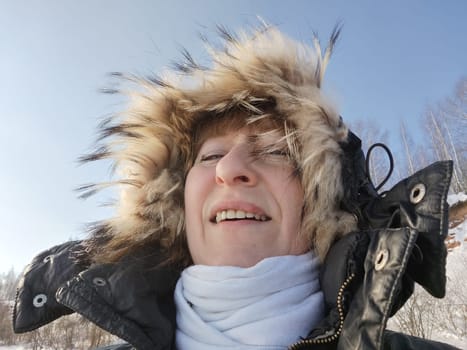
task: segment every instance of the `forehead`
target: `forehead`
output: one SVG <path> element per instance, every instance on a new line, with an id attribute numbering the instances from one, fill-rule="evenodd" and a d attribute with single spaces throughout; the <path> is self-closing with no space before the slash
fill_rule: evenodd
<path id="1" fill-rule="evenodd" d="M 230 148 L 236 145 L 244 145 L 248 147 L 247 149 L 254 153 L 262 151 L 285 150 L 287 147 L 287 143 L 282 133 L 276 129 L 264 131 L 258 131 L 247 126 L 240 129 L 227 131 L 215 136 L 214 135 L 205 139 L 200 146 L 196 155 L 196 159 L 199 155 L 207 150 L 218 149 L 219 147 L 222 149 Z"/>
<path id="2" fill-rule="evenodd" d="M 276 135 L 284 135 L 284 122 L 270 114 L 265 114 L 259 117 L 257 116 L 250 117 L 246 113 L 236 112 L 236 113 L 224 116 L 219 116 L 207 118 L 196 127 L 194 136 L 193 145 L 194 153 L 196 154 L 205 141 L 209 139 L 226 135 L 240 130 L 249 135 L 266 133 L 274 130 Z"/>

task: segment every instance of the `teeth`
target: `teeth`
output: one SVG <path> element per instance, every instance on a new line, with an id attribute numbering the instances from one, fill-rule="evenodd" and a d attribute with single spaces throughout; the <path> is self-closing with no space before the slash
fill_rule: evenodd
<path id="1" fill-rule="evenodd" d="M 236 210 L 231 209 L 227 210 L 224 210 L 216 214 L 216 223 L 218 223 L 227 219 L 245 219 L 243 218 L 253 219 L 253 218 L 258 221 L 267 221 L 267 217 L 264 215 L 260 215 L 247 212 L 240 210 Z"/>
<path id="2" fill-rule="evenodd" d="M 244 211 L 238 210 L 237 210 L 235 214 L 236 214 L 236 218 L 240 219 L 244 219 L 246 217 L 246 213 Z"/>

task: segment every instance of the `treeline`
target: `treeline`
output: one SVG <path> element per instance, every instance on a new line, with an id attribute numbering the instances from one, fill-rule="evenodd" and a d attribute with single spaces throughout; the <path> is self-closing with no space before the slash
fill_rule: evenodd
<path id="1" fill-rule="evenodd" d="M 401 122 L 398 131 L 390 133 L 373 122 L 358 122 L 351 125 L 352 129 L 362 138 L 364 149 L 368 149 L 373 143 L 383 143 L 389 145 L 396 134 L 395 147 L 390 147 L 394 153 L 394 175 L 383 189 L 389 189 L 395 182 L 436 161 L 450 159 L 454 160 L 454 168 L 451 189 L 451 193 L 458 193 L 467 190 L 467 78 L 463 77 L 457 84 L 451 96 L 432 106 L 427 106 L 425 113 L 419 117 L 419 122 L 417 126 L 409 128 L 407 122 Z M 388 159 L 385 153 L 380 150 L 372 152 L 369 172 L 375 185 L 379 184 L 385 178 L 388 168 Z M 407 116 L 406 120 L 413 119 L 413 116 Z"/>

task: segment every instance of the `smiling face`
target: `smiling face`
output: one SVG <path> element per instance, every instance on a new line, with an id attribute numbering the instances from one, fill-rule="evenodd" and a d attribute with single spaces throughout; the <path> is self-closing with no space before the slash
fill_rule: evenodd
<path id="1" fill-rule="evenodd" d="M 193 166 L 188 173 L 185 185 L 185 210 L 186 230 L 189 249 L 194 263 L 206 265 L 251 267 L 266 257 L 286 255 L 300 255 L 309 249 L 305 236 L 299 234 L 303 201 L 303 192 L 298 175 L 294 175 L 295 168 L 287 152 L 288 148 L 282 134 L 277 131 L 259 132 L 250 127 L 244 127 L 208 137 L 201 144 Z"/>

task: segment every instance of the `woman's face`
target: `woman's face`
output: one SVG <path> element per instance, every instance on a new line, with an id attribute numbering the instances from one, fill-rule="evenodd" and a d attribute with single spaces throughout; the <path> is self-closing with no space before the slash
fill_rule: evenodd
<path id="1" fill-rule="evenodd" d="M 279 132 L 271 132 L 260 137 L 254 136 L 258 133 L 245 127 L 239 130 L 229 132 L 224 135 L 211 137 L 205 140 L 198 153 L 194 165 L 188 173 L 185 186 L 185 203 L 186 231 L 190 253 L 195 264 L 251 267 L 266 257 L 286 255 L 298 255 L 307 251 L 308 247 L 303 235 L 299 235 L 303 202 L 303 191 L 298 177 L 293 174 L 295 168 L 285 153 L 286 145 Z M 284 147 L 279 145 L 284 142 Z"/>

